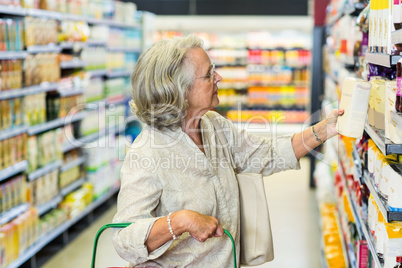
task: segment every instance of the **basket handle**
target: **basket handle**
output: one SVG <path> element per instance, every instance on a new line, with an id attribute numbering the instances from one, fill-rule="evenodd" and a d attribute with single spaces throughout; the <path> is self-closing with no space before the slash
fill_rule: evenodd
<path id="1" fill-rule="evenodd" d="M 92 257 L 91 268 L 95 268 L 95 263 L 97 246 L 100 235 L 107 229 L 114 228 L 125 228 L 132 224 L 130 223 L 114 223 L 110 224 L 107 224 L 101 227 L 96 234 L 94 244 Z M 233 249 L 234 268 L 237 268 L 236 259 L 236 254 L 235 243 L 233 238 L 231 234 L 225 229 L 224 228 L 224 233 L 229 237 L 232 243 Z"/>

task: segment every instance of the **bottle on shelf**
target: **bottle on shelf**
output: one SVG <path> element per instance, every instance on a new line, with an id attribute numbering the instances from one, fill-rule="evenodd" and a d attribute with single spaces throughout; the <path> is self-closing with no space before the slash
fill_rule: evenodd
<path id="1" fill-rule="evenodd" d="M 402 105 L 401 101 L 402 95 L 402 59 L 400 59 L 397 63 L 397 91 L 395 105 L 395 109 L 397 112 L 401 112 L 402 110 Z"/>
<path id="2" fill-rule="evenodd" d="M 402 256 L 397 256 L 396 259 L 396 266 L 395 264 L 394 268 L 402 268 Z"/>

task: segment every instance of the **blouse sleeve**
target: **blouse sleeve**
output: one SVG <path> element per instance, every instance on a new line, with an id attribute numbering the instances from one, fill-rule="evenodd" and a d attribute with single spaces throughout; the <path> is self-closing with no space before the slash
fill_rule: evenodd
<path id="1" fill-rule="evenodd" d="M 292 144 L 292 140 L 293 136 L 286 136 L 271 138 L 259 136 L 237 128 L 231 121 L 226 119 L 219 115 L 217 115 L 222 129 L 217 131 L 222 131 L 226 136 L 232 157 L 238 171 L 238 172 L 251 173 L 260 173 L 266 176 L 282 171 L 293 169 L 300 169 L 300 165 L 295 155 Z"/>
<path id="2" fill-rule="evenodd" d="M 159 201 L 162 191 L 162 187 L 158 179 L 152 172 L 145 169 L 133 169 L 130 164 L 131 155 L 128 153 L 121 170 L 121 188 L 118 197 L 117 208 L 117 212 L 113 220 L 114 223 L 122 223 L 133 222 L 130 226 L 119 230 L 114 233 L 113 240 L 114 246 L 118 254 L 124 259 L 134 265 L 137 265 L 153 259 L 157 258 L 167 251 L 173 240 L 170 240 L 160 247 L 149 253 L 145 244 L 151 230 L 156 220 L 160 218 L 155 216 L 155 211 Z"/>

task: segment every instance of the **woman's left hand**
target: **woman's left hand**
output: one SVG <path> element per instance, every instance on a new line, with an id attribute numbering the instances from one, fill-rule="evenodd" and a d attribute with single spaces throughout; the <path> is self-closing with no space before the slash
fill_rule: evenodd
<path id="1" fill-rule="evenodd" d="M 326 132 L 327 136 L 326 138 L 328 139 L 338 134 L 336 127 L 338 116 L 342 116 L 344 114 L 344 110 L 333 109 L 331 112 L 328 116 L 324 121 L 326 124 Z"/>

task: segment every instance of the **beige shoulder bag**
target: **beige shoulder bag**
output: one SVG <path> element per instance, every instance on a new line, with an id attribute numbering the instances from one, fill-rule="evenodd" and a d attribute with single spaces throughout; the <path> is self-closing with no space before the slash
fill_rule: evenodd
<path id="1" fill-rule="evenodd" d="M 246 265 L 259 265 L 274 260 L 274 255 L 273 244 L 268 207 L 265 192 L 263 178 L 262 174 L 246 173 L 237 173 L 234 168 L 239 186 L 240 198 L 240 226 L 241 230 L 240 237 L 240 263 Z M 214 125 L 216 135 L 222 144 L 228 144 L 227 140 L 222 131 L 219 131 L 220 127 L 211 113 L 207 113 L 207 115 Z M 231 153 L 226 145 L 224 149 L 226 156 L 230 161 L 232 167 L 236 167 Z"/>

